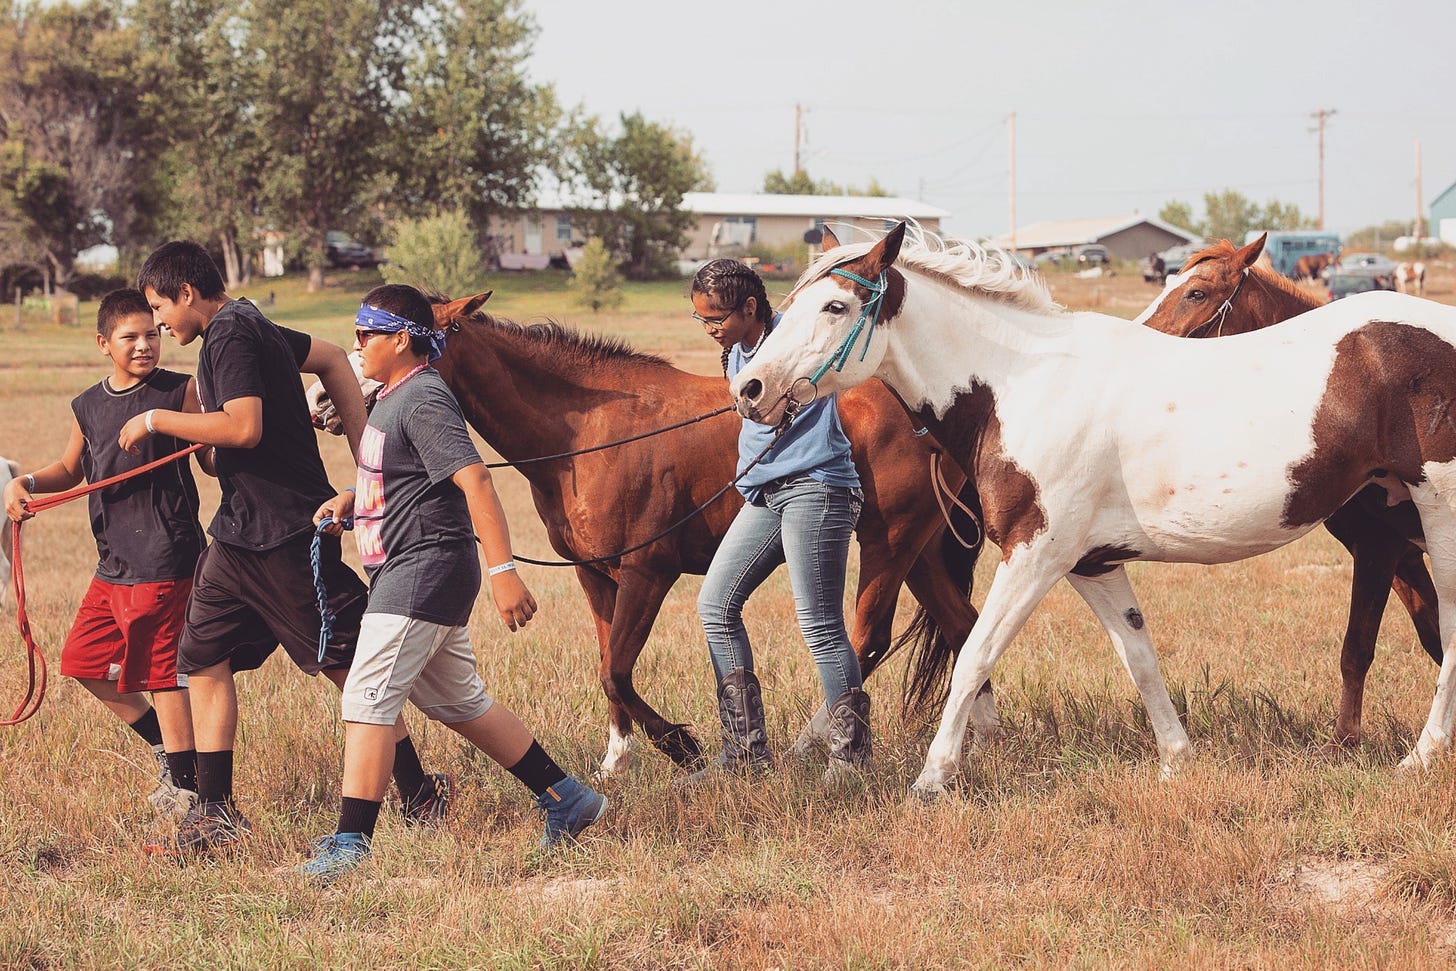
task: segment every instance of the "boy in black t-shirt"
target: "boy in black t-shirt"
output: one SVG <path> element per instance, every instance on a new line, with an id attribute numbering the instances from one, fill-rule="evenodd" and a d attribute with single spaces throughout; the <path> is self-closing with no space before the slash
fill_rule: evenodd
<path id="1" fill-rule="evenodd" d="M 531 620 L 537 605 L 516 572 L 506 520 L 489 473 L 472 443 L 461 409 L 440 375 L 426 364 L 440 356 L 443 339 L 435 331 L 431 304 L 413 287 L 386 284 L 371 291 L 358 312 L 356 336 L 364 376 L 383 383 L 359 452 L 357 492 L 347 491 L 320 506 L 314 519 L 356 517 L 356 538 L 371 585 L 354 664 L 344 686 L 342 704 L 346 742 L 342 806 L 336 833 L 314 842 L 315 856 L 299 868 L 306 877 L 327 883 L 355 868 L 367 857 L 394 755 L 388 733 L 407 700 L 472 743 L 530 788 L 546 818 L 541 847 L 548 852 L 596 822 L 606 809 L 606 798 L 561 770 L 513 713 L 486 695 L 466 628 L 481 582 L 480 555 L 487 559 L 492 599 L 504 623 L 513 631 Z"/>
<path id="2" fill-rule="evenodd" d="M 164 852 L 193 853 L 233 843 L 251 827 L 232 800 L 233 757 L 238 715 L 234 675 L 258 667 L 281 643 L 293 662 L 308 675 L 321 673 L 341 688 L 351 662 L 367 591 L 358 576 L 342 563 L 338 538 L 323 537 L 320 568 L 334 619 L 331 636 L 319 660 L 320 627 L 310 555 L 314 510 L 332 495 L 303 396 L 299 372 L 315 373 L 338 404 L 355 457 L 365 418 L 362 397 L 342 348 L 269 322 L 250 301 L 230 299 L 212 258 L 196 243 L 173 241 L 151 253 L 137 280 L 158 321 L 183 345 L 203 337 L 197 377 L 202 414 L 157 410 L 129 421 L 120 431 L 120 447 L 133 450 L 151 434 L 169 434 L 212 445 L 223 498 L 209 530 L 214 540 L 201 557 L 179 649 L 179 668 L 189 675 L 192 693 L 200 801 Z M 394 777 L 402 795 L 407 820 L 428 821 L 442 814 L 448 793 L 445 776 L 425 776 L 401 718 L 393 727 L 397 745 Z"/>
<path id="3" fill-rule="evenodd" d="M 177 646 L 196 564 L 205 541 L 198 521 L 199 499 L 186 458 L 89 494 L 89 514 L 99 556 L 98 565 L 61 652 L 61 675 L 74 678 L 150 745 L 159 769 L 159 787 L 148 797 L 162 816 L 179 817 L 197 803 L 195 757 L 186 677 L 177 671 Z M 17 522 L 32 517 L 26 505 L 34 493 L 64 491 L 85 481 L 100 482 L 187 447 L 170 435 L 157 435 L 135 456 L 119 449 L 117 435 L 124 422 L 157 408 L 193 413 L 200 411 L 195 383 L 190 376 L 160 368 L 160 333 L 145 297 L 137 290 L 121 289 L 104 296 L 97 313 L 97 346 L 113 365 L 113 373 L 72 400 L 73 422 L 61 459 L 8 482 L 3 497 L 6 513 Z M 152 691 L 153 705 L 142 693 Z"/>

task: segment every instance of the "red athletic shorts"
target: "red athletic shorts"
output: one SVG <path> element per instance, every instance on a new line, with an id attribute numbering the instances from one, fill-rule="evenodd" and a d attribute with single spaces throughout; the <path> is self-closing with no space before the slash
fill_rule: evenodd
<path id="1" fill-rule="evenodd" d="M 177 644 L 184 625 L 186 610 L 193 581 L 188 579 L 120 586 L 93 577 L 61 653 L 61 673 L 65 677 L 116 680 L 119 693 L 186 687 L 186 678 L 177 672 Z"/>

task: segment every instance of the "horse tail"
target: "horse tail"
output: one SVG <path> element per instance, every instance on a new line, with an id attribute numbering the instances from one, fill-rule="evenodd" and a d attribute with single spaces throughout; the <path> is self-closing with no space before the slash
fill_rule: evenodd
<path id="1" fill-rule="evenodd" d="M 908 644 L 910 651 L 902 692 L 902 716 L 908 717 L 943 707 L 949 695 L 949 671 L 962 645 L 948 640 L 933 617 L 921 606 L 917 610 L 909 626 L 893 642 L 890 653 Z M 945 569 L 969 605 L 975 568 L 985 540 L 982 509 L 978 493 L 972 481 L 967 481 L 957 495 L 960 503 L 951 505 L 950 528 L 943 531 L 940 540 L 940 556 Z M 972 540 L 970 547 L 963 544 L 957 536 Z M 960 504 L 973 510 L 969 515 Z"/>

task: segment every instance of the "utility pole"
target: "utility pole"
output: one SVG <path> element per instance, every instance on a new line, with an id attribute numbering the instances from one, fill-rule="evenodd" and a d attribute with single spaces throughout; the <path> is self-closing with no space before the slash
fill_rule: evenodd
<path id="1" fill-rule="evenodd" d="M 1422 188 L 1421 143 L 1418 138 L 1415 142 L 1415 180 L 1416 202 L 1415 233 L 1417 255 L 1421 254 L 1423 250 L 1422 239 L 1424 235 L 1424 220 Z"/>
<path id="2" fill-rule="evenodd" d="M 795 109 L 793 169 L 793 173 L 796 177 L 801 170 L 800 152 L 802 125 L 802 106 L 796 102 Z"/>
<path id="3" fill-rule="evenodd" d="M 1318 136 L 1318 209 L 1317 228 L 1321 230 L 1325 228 L 1324 184 L 1324 134 L 1326 120 L 1336 113 L 1336 109 L 1318 109 L 1310 115 L 1316 119 Z"/>
<path id="4" fill-rule="evenodd" d="M 1017 247 L 1016 192 L 1015 126 L 1016 113 L 1011 111 L 1008 118 L 1009 149 L 1009 248 L 1014 251 Z"/>

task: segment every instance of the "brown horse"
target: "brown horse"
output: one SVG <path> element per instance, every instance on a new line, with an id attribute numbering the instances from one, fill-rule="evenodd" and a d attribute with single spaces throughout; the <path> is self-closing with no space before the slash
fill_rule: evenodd
<path id="1" fill-rule="evenodd" d="M 1296 261 L 1292 274 L 1292 279 L 1311 281 L 1320 279 L 1325 270 L 1336 262 L 1335 253 L 1327 253 L 1303 255 Z"/>
<path id="2" fill-rule="evenodd" d="M 616 555 L 684 519 L 734 477 L 740 419 L 730 412 L 651 438 L 566 459 L 516 466 L 531 484 L 533 498 L 555 553 L 570 560 L 610 559 L 574 568 L 595 622 L 601 658 L 600 680 L 609 705 L 609 743 L 601 770 L 614 773 L 633 759 L 633 724 L 639 724 L 651 742 L 680 765 L 701 760 L 699 744 L 685 725 L 668 722 L 637 693 L 631 674 L 667 593 L 682 573 L 703 574 L 743 499 L 734 488 L 667 536 L 623 557 Z M 489 293 L 436 305 L 437 326 L 451 330 L 446 354 L 435 363 L 474 429 L 509 463 L 601 445 L 708 413 L 728 403 L 726 380 L 690 374 L 617 341 L 582 335 L 553 323 L 526 327 L 479 312 Z M 866 677 L 900 644 L 918 637 L 906 687 L 906 705 L 929 703 L 942 686 L 947 665 L 977 619 L 968 594 L 981 539 L 977 523 L 957 521 L 957 532 L 976 539 L 969 550 L 951 538 L 928 478 L 932 441 L 916 436 L 903 410 L 883 384 L 841 396 L 840 411 L 866 498 L 857 528 L 862 563 L 851 639 Z M 925 614 L 892 644 L 891 625 L 901 583 L 909 586 Z M 979 514 L 979 503 L 958 467 L 944 466 L 946 485 Z M 802 753 L 828 730 L 822 707 L 794 748 Z M 995 728 L 994 706 L 988 692 L 979 701 L 974 721 L 982 734 Z"/>
<path id="3" fill-rule="evenodd" d="M 1392 587 L 1410 614 L 1423 648 L 1439 664 L 1442 658 L 1433 584 L 1422 557 L 1423 536 L 1415 509 L 1410 501 L 1388 506 L 1384 489 L 1370 484 L 1324 522 L 1327 529 L 1352 553 L 1354 565 L 1350 609 L 1341 655 L 1342 692 L 1335 725 L 1335 741 L 1346 746 L 1359 742 L 1364 683 L 1375 652 L 1375 642 L 1389 592 Z M 1153 329 L 1176 336 L 1203 337 L 1240 334 L 1277 324 L 1326 303 L 1256 262 L 1264 243 L 1264 236 L 1239 249 L 1225 239 L 1191 257 L 1179 276 L 1139 320 Z"/>

